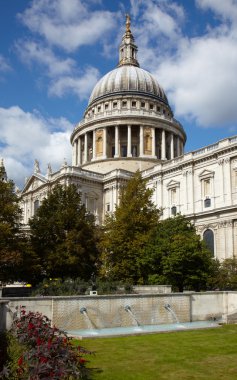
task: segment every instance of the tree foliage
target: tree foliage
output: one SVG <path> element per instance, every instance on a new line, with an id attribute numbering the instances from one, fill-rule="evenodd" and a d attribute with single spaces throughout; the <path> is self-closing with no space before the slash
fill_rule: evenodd
<path id="1" fill-rule="evenodd" d="M 80 277 L 83 279 L 88 279 L 94 270 L 94 266 L 97 254 L 95 240 L 96 229 L 93 218 L 87 216 L 85 207 L 81 201 L 81 197 L 75 185 L 70 185 L 66 187 L 57 184 L 52 190 L 37 211 L 35 215 L 29 222 L 31 230 L 31 239 L 33 248 L 40 259 L 43 271 L 45 277 L 59 277 L 63 278 L 68 277 Z"/>
<path id="2" fill-rule="evenodd" d="M 16 268 L 22 260 L 22 256 L 23 244 L 22 236 L 20 232 L 21 210 L 19 204 L 19 200 L 14 190 L 14 184 L 12 181 L 6 182 L 0 181 L 0 281 L 4 282 L 14 280 L 16 276 Z"/>
<path id="3" fill-rule="evenodd" d="M 129 281 L 133 283 L 144 283 L 147 276 L 147 272 L 143 262 L 145 256 L 149 246 L 150 241 L 158 222 L 159 216 L 159 211 L 152 202 L 151 198 L 153 190 L 146 187 L 146 181 L 142 179 L 140 172 L 136 172 L 134 176 L 127 183 L 121 190 L 120 201 L 116 208 L 114 214 L 107 214 L 104 225 L 104 232 L 100 243 L 101 257 L 101 267 L 100 274 L 102 278 L 109 278 L 114 280 Z"/>
<path id="4" fill-rule="evenodd" d="M 220 290 L 237 290 L 237 257 L 232 257 L 234 258 L 228 258 L 222 261 L 219 265 L 217 269 L 215 278 L 214 279 L 215 283 L 215 287 Z"/>
<path id="5" fill-rule="evenodd" d="M 153 249 L 149 259 L 151 278 L 156 279 L 161 282 L 172 285 L 174 289 L 182 292 L 184 288 L 198 291 L 206 288 L 209 277 L 213 269 L 213 261 L 211 253 L 206 247 L 204 243 L 196 232 L 195 227 L 192 223 L 187 220 L 184 216 L 179 215 L 173 218 L 169 218 L 159 223 L 153 243 Z"/>

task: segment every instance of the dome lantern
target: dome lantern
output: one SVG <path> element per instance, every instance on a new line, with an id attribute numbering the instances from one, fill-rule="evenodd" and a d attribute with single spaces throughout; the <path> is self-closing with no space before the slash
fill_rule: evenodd
<path id="1" fill-rule="evenodd" d="M 131 23 L 130 21 L 130 17 L 127 13 L 126 18 L 126 30 L 124 36 L 123 34 L 122 42 L 119 49 L 119 62 L 118 67 L 122 66 L 123 65 L 131 65 L 139 67 L 139 64 L 136 57 L 138 49 L 134 42 L 135 40 L 131 32 L 130 27 Z"/>

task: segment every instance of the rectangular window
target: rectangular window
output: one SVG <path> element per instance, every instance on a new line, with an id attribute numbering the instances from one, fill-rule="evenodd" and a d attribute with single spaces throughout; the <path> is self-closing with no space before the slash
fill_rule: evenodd
<path id="1" fill-rule="evenodd" d="M 210 196 L 210 189 L 211 191 L 210 186 L 210 179 L 206 179 L 203 181 L 203 185 L 204 197 L 206 196 Z"/>
<path id="2" fill-rule="evenodd" d="M 110 204 L 108 202 L 106 205 L 106 211 L 109 212 L 110 210 Z"/>
<path id="3" fill-rule="evenodd" d="M 108 108 L 108 104 L 105 104 L 105 110 L 109 109 Z"/>
<path id="4" fill-rule="evenodd" d="M 210 207 L 211 205 L 211 200 L 212 199 L 208 198 L 204 200 L 204 207 Z"/>
<path id="5" fill-rule="evenodd" d="M 157 106 L 157 112 L 160 112 L 161 110 L 160 106 Z"/>
<path id="6" fill-rule="evenodd" d="M 234 174 L 234 178 L 235 188 L 237 188 L 237 170 L 235 170 Z"/>
<path id="7" fill-rule="evenodd" d="M 127 101 L 122 101 L 122 107 L 127 107 Z"/>
<path id="8" fill-rule="evenodd" d="M 176 194 L 176 188 L 172 188 L 174 189 L 171 189 L 171 204 L 176 204 L 176 196 L 177 192 Z"/>
<path id="9" fill-rule="evenodd" d="M 153 110 L 154 107 L 153 104 L 150 104 L 150 110 Z"/>
<path id="10" fill-rule="evenodd" d="M 145 102 L 141 102 L 141 108 L 145 108 Z"/>
<path id="11" fill-rule="evenodd" d="M 173 206 L 171 209 L 171 215 L 176 216 L 177 212 L 177 210 L 176 206 Z"/>
<path id="12" fill-rule="evenodd" d="M 114 102 L 113 104 L 113 108 L 117 108 L 117 102 Z"/>
<path id="13" fill-rule="evenodd" d="M 132 107 L 136 107 L 136 101 L 132 101 Z"/>

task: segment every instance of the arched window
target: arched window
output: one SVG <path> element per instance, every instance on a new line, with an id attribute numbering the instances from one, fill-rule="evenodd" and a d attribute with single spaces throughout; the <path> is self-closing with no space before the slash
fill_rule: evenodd
<path id="1" fill-rule="evenodd" d="M 39 200 L 35 200 L 34 203 L 34 214 L 35 214 L 40 205 L 40 204 Z"/>
<path id="2" fill-rule="evenodd" d="M 212 252 L 212 253 L 214 257 L 214 234 L 212 230 L 211 229 L 207 229 L 204 233 L 203 235 L 203 239 L 205 242 L 209 250 Z"/>

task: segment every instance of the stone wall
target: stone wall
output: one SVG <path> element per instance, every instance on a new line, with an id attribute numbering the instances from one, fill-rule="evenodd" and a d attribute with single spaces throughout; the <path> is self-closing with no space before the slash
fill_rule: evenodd
<path id="1" fill-rule="evenodd" d="M 65 330 L 82 329 L 87 329 L 88 327 L 101 328 L 110 327 L 131 326 L 136 324 L 136 320 L 142 325 L 148 325 L 167 324 L 176 322 L 173 314 L 164 307 L 168 304 L 180 322 L 197 321 L 215 319 L 221 319 L 225 322 L 228 322 L 228 316 L 232 316 L 231 320 L 233 323 L 233 317 L 237 312 L 237 292 L 216 292 L 194 293 L 189 293 L 177 293 L 122 295 L 106 295 L 63 297 L 17 298 L 11 298 L 0 303 L 1 329 L 10 328 L 13 313 L 20 305 L 25 306 L 27 311 L 38 311 L 45 315 L 58 327 Z M 86 313 L 82 313 L 80 309 L 86 309 Z M 126 311 L 126 306 L 129 306 L 130 312 Z"/>

